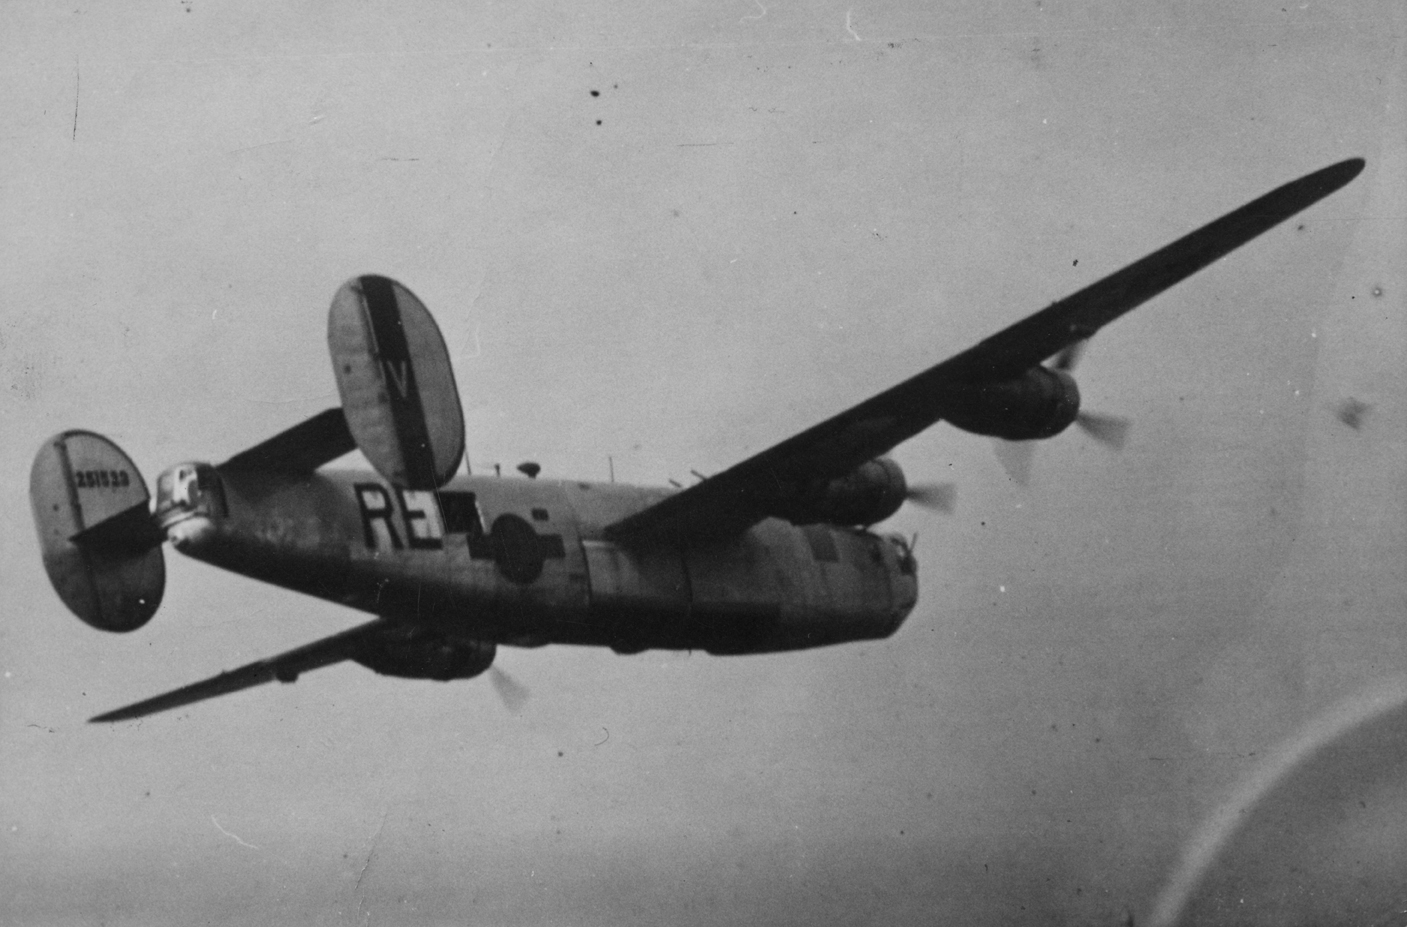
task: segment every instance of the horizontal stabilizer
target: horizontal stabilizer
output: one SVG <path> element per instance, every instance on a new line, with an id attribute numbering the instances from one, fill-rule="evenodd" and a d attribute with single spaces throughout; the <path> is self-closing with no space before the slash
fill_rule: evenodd
<path id="1" fill-rule="evenodd" d="M 127 556 L 138 556 L 153 548 L 160 546 L 166 539 L 165 534 L 154 522 L 145 500 L 72 536 L 72 542 L 83 549 Z"/>
<path id="2" fill-rule="evenodd" d="M 302 673 L 354 657 L 391 624 L 387 619 L 380 618 L 271 658 L 261 660 L 215 676 L 91 718 L 89 722 L 113 722 L 137 718 L 277 680 L 291 683 Z"/>
<path id="3" fill-rule="evenodd" d="M 236 455 L 220 465 L 219 469 L 229 471 L 249 471 L 310 472 L 327 463 L 356 449 L 356 443 L 350 432 L 342 408 L 330 408 L 255 446 Z"/>
<path id="4" fill-rule="evenodd" d="M 329 348 L 347 425 L 361 451 L 382 476 L 399 487 L 432 491 L 450 480 L 464 454 L 464 420 L 449 356 L 442 334 L 425 306 L 405 287 L 386 277 L 367 275 L 350 280 L 339 289 L 329 310 L 328 331 Z"/>

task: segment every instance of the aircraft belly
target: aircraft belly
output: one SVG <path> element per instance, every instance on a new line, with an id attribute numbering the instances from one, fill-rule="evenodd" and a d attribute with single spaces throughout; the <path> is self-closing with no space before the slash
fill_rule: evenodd
<path id="1" fill-rule="evenodd" d="M 585 624 L 588 605 L 587 569 L 574 510 L 560 484 L 545 480 L 473 478 L 456 481 L 445 489 L 473 497 L 472 521 L 477 518 L 480 527 L 459 533 L 446 532 L 446 548 L 456 590 L 464 601 L 475 603 L 463 617 L 475 633 L 503 643 L 530 646 L 549 642 Z"/>
<path id="2" fill-rule="evenodd" d="M 583 486 L 522 479 L 458 478 L 435 493 L 400 490 L 369 474 L 329 472 L 296 477 L 248 473 L 224 474 L 228 510 L 206 537 L 183 548 L 189 555 L 250 577 L 366 611 L 414 620 L 468 640 L 530 646 L 552 642 L 610 646 L 625 653 L 646 649 L 699 649 L 722 654 L 774 652 L 887 636 L 896 628 L 895 557 L 885 541 L 867 532 L 819 525 L 800 527 L 769 518 L 733 538 L 681 548 L 659 543 L 632 548 L 603 540 L 589 521 L 583 528 L 577 503 Z M 624 497 L 629 487 L 592 487 L 599 497 Z"/>
<path id="3" fill-rule="evenodd" d="M 797 582 L 796 570 L 801 561 L 790 538 L 795 529 L 783 522 L 769 518 L 727 542 L 692 546 L 685 551 L 684 559 L 691 590 L 691 619 L 705 637 L 708 651 L 720 653 L 743 653 L 784 648 L 786 630 L 813 609 L 806 599 L 806 584 Z"/>
<path id="4" fill-rule="evenodd" d="M 784 612 L 779 637 L 784 649 L 798 649 L 856 640 L 886 637 L 897 629 L 896 600 L 892 588 L 899 564 L 889 544 L 867 531 L 823 525 L 787 526 L 784 549 L 780 540 L 772 546 L 777 553 L 785 549 L 787 556 L 786 574 L 795 584 L 790 598 L 795 607 Z"/>
<path id="5" fill-rule="evenodd" d="M 228 511 L 208 537 L 184 550 L 193 557 L 251 577 L 373 613 L 410 618 L 476 639 L 518 643 L 550 631 L 552 624 L 586 608 L 585 569 L 567 505 L 552 485 L 500 480 L 457 481 L 438 493 L 402 491 L 369 474 L 333 472 L 314 475 L 224 474 Z M 486 519 L 498 536 L 484 529 Z"/>
<path id="6" fill-rule="evenodd" d="M 869 534 L 822 527 L 818 530 L 836 535 L 820 553 L 835 553 L 835 562 L 819 559 L 809 539 L 818 528 L 801 529 L 771 518 L 726 541 L 681 548 L 660 544 L 628 548 L 600 539 L 583 540 L 591 593 L 589 623 L 563 642 L 605 644 L 625 653 L 648 649 L 700 649 L 719 654 L 759 653 L 808 648 L 846 641 L 887 636 L 897 627 L 889 580 L 894 558 L 883 556 L 883 542 Z"/>
<path id="7" fill-rule="evenodd" d="M 590 605 L 587 622 L 583 626 L 562 628 L 566 642 L 609 645 L 625 653 L 653 647 L 689 647 L 691 639 L 688 620 L 690 604 L 689 587 L 678 549 L 665 545 L 636 549 L 622 548 L 605 540 L 583 540 L 582 544 L 589 583 Z"/>

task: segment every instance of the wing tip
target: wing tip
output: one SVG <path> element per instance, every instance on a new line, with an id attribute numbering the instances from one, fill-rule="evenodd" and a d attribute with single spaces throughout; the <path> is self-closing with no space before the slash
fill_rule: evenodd
<path id="1" fill-rule="evenodd" d="M 1322 185 L 1323 192 L 1318 195 L 1324 196 L 1345 186 L 1359 175 L 1366 168 L 1366 160 L 1362 157 L 1354 157 L 1330 165 L 1309 175 L 1304 179 L 1316 181 L 1315 187 Z"/>
<path id="2" fill-rule="evenodd" d="M 1350 176 L 1355 176 L 1365 168 L 1366 164 L 1366 159 L 1362 157 L 1353 157 L 1345 160 L 1334 166 L 1343 169 L 1347 172 L 1351 172 Z"/>
<path id="3" fill-rule="evenodd" d="M 87 720 L 87 724 L 92 724 L 113 723 L 125 720 L 130 720 L 141 715 L 130 713 L 123 709 L 118 709 L 98 715 L 92 717 Z"/>

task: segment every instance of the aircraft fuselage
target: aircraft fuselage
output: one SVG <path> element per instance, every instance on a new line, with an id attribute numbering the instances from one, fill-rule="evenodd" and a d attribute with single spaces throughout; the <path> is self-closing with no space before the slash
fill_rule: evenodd
<path id="1" fill-rule="evenodd" d="M 212 565 L 375 614 L 397 617 L 467 641 L 529 646 L 558 643 L 608 646 L 626 653 L 652 648 L 693 649 L 732 654 L 783 651 L 889 636 L 898 628 L 917 601 L 915 565 L 902 539 L 822 524 L 801 526 L 770 518 L 725 541 L 623 547 L 602 538 L 603 527 L 660 500 L 671 491 L 618 484 L 460 476 L 436 491 L 400 490 L 372 472 L 320 471 L 310 474 L 219 472 L 203 465 L 201 479 L 180 490 L 180 505 L 163 498 L 172 482 L 163 474 L 157 507 L 178 550 Z"/>

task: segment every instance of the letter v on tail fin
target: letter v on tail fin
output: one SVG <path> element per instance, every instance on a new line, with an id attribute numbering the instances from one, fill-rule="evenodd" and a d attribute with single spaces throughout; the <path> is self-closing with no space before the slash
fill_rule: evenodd
<path id="1" fill-rule="evenodd" d="M 328 341 L 347 425 L 358 446 L 379 473 L 393 483 L 409 489 L 434 490 L 449 480 L 464 454 L 464 428 L 462 410 L 445 341 L 427 309 L 407 288 L 389 278 L 368 274 L 349 281 L 338 290 L 329 312 Z"/>

